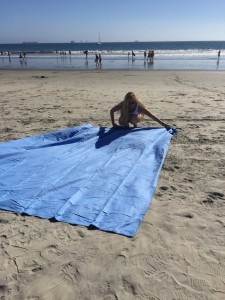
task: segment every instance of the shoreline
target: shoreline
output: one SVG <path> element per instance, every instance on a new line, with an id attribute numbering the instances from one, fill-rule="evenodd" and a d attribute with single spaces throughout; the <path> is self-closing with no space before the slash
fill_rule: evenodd
<path id="1" fill-rule="evenodd" d="M 184 73 L 216 73 L 220 74 L 225 72 L 225 70 L 207 70 L 197 69 L 199 70 L 193 69 L 171 69 L 154 69 L 150 70 L 142 69 L 99 69 L 101 68 L 91 69 L 43 69 L 45 68 L 37 69 L 32 69 L 26 68 L 20 69 L 16 68 L 14 69 L 12 68 L 8 69 L 0 68 L 0 72 L 48 72 L 52 73 L 65 72 L 72 72 L 76 73 L 83 72 L 101 73 L 114 72 L 123 73 L 121 72 L 136 73 L 134 72 L 152 73 L 150 72 L 157 73 L 164 72 L 169 73 L 173 72 Z"/>
<path id="2" fill-rule="evenodd" d="M 188 70 L 193 71 L 225 71 L 224 57 L 219 59 L 217 57 L 209 58 L 210 57 L 199 58 L 181 57 L 173 58 L 169 57 L 161 58 L 156 55 L 154 60 L 146 60 L 140 55 L 136 55 L 135 59 L 129 58 L 125 55 L 120 57 L 113 56 L 111 57 L 102 55 L 102 60 L 101 64 L 95 64 L 95 55 L 92 55 L 87 59 L 82 56 L 73 56 L 67 55 L 48 57 L 49 56 L 41 57 L 43 56 L 30 57 L 27 55 L 25 59 L 13 56 L 9 58 L 5 57 L 1 57 L 0 62 L 0 70 L 14 69 L 24 70 L 22 69 L 37 70 L 98 70 L 122 70 L 126 71 L 130 70 L 133 71 L 137 70 L 148 71 L 162 70 L 175 71 L 179 70 L 184 71 Z"/>
<path id="3" fill-rule="evenodd" d="M 0 296 L 12 299 L 38 298 L 43 299 L 73 299 L 75 294 L 78 299 L 157 299 L 197 299 L 223 300 L 225 292 L 224 274 L 225 270 L 224 249 L 224 214 L 225 196 L 224 189 L 225 167 L 225 100 L 224 71 L 159 71 L 151 72 L 135 70 L 70 70 L 0 70 L 1 95 L 0 102 L 0 141 L 2 142 L 88 123 L 94 126 L 104 126 L 111 127 L 109 112 L 110 108 L 122 100 L 128 91 L 133 91 L 146 105 L 149 110 L 162 120 L 181 128 L 173 139 L 163 166 L 152 202 L 134 238 L 130 238 L 98 230 L 89 230 L 85 227 L 22 215 L 0 210 L 0 248 L 1 252 L 0 263 L 2 267 L 0 271 Z M 159 125 L 146 117 L 140 125 L 151 127 Z"/>

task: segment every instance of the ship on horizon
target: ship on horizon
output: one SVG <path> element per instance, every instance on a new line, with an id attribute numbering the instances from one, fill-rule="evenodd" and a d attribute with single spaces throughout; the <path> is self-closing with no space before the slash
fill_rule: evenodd
<path id="1" fill-rule="evenodd" d="M 36 41 L 23 41 L 23 44 L 38 44 L 38 42 Z"/>

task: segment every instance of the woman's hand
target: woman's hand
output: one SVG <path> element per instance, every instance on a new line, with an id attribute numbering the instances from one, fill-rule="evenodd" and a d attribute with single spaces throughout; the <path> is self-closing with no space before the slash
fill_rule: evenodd
<path id="1" fill-rule="evenodd" d="M 163 125 L 167 130 L 171 129 L 171 126 L 167 124 L 164 123 Z"/>

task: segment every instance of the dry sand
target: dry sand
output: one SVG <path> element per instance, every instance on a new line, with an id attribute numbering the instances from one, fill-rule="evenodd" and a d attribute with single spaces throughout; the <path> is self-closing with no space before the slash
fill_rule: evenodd
<path id="1" fill-rule="evenodd" d="M 0 299 L 66 299 L 115 300 L 133 299 L 192 300 L 197 299 L 212 300 L 225 299 L 225 195 L 224 191 L 225 163 L 225 72 L 129 71 L 0 71 L 0 141 L 5 141 L 82 124 L 87 122 L 97 126 L 110 126 L 109 109 L 121 100 L 128 91 L 134 91 L 143 101 L 151 112 L 170 124 L 175 124 L 182 129 L 173 139 L 161 173 L 154 198 L 135 237 L 130 238 L 97 230 L 89 230 L 83 227 L 0 211 Z M 152 120 L 145 120 L 143 126 L 156 126 Z"/>

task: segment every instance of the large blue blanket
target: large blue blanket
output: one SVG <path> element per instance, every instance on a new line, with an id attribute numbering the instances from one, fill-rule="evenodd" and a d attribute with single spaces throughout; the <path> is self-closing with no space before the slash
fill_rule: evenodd
<path id="1" fill-rule="evenodd" d="M 13 141 L 0 143 L 0 209 L 37 216 L 43 218 L 53 218 L 60 221 L 87 226 L 92 225 L 100 229 L 130 236 L 134 236 L 152 199 L 162 165 L 174 130 L 168 131 L 164 128 L 139 128 L 131 129 L 96 127 L 86 123 L 86 125 L 17 140 Z"/>

